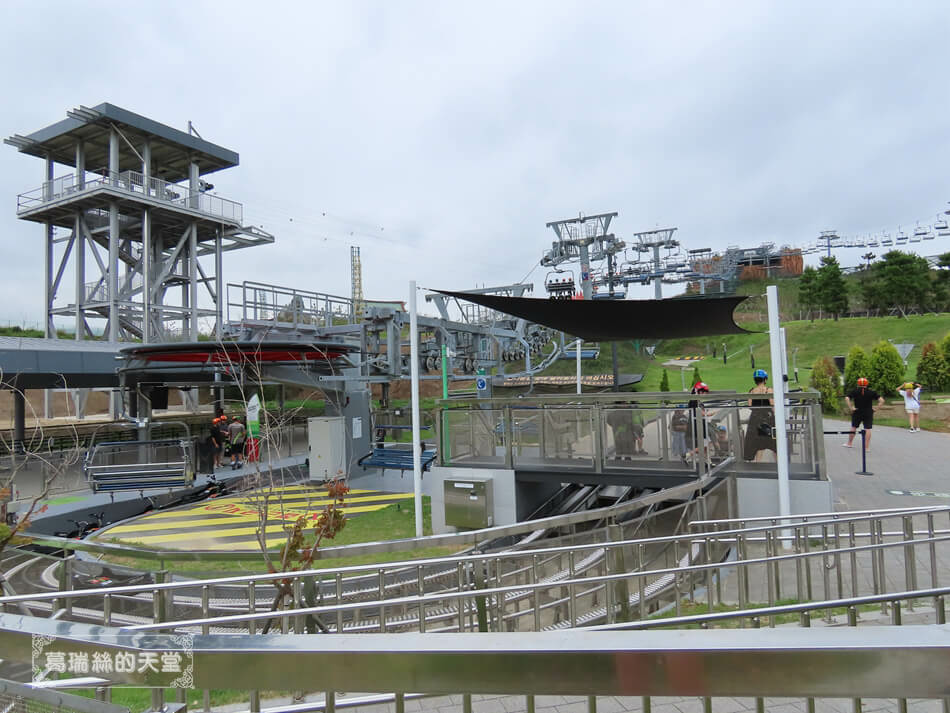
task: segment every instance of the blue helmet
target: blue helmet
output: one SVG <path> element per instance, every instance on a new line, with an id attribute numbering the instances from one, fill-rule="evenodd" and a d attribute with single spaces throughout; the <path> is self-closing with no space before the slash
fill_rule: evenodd
<path id="1" fill-rule="evenodd" d="M 768 379 L 768 374 L 765 370 L 761 369 L 756 369 L 753 375 L 753 379 Z"/>

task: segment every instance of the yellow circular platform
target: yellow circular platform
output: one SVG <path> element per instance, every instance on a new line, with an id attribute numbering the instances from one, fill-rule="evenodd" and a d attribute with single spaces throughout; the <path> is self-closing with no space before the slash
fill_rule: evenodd
<path id="1" fill-rule="evenodd" d="M 258 546 L 255 536 L 258 527 L 259 511 L 263 506 L 263 492 L 207 499 L 171 510 L 153 512 L 102 530 L 96 534 L 95 539 L 140 545 L 155 549 L 176 550 L 209 550 L 256 551 Z M 266 528 L 268 547 L 284 543 L 284 527 L 302 515 L 315 521 L 330 501 L 325 488 L 306 484 L 272 488 L 268 506 L 268 516 Z M 349 517 L 382 509 L 393 503 L 413 499 L 413 493 L 386 493 L 369 490 L 349 490 L 342 511 Z"/>

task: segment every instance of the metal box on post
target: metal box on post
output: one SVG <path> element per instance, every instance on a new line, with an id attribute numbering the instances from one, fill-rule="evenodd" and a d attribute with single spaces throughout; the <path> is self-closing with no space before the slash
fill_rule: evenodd
<path id="1" fill-rule="evenodd" d="M 492 479 L 484 477 L 474 477 L 470 478 L 448 478 L 444 480 L 443 489 L 445 517 L 445 525 L 463 529 L 478 529 L 493 526 L 493 518 Z"/>
<path id="2" fill-rule="evenodd" d="M 307 420 L 308 431 L 309 477 L 311 481 L 323 481 L 346 475 L 346 461 L 345 418 L 341 417 L 312 417 Z"/>

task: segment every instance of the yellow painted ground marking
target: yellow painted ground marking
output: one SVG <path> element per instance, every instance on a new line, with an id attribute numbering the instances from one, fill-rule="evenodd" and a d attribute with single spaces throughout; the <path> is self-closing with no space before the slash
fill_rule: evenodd
<path id="1" fill-rule="evenodd" d="M 190 549 L 214 551 L 228 551 L 259 550 L 258 542 L 254 538 L 250 539 L 230 540 L 226 542 L 208 541 L 201 541 Z M 272 536 L 267 538 L 266 542 L 268 547 L 282 545 L 285 541 L 285 536 L 280 536 L 274 537 Z M 329 547 L 333 544 L 332 540 L 327 541 Z M 277 555 L 276 551 L 270 554 Z"/>
<path id="2" fill-rule="evenodd" d="M 205 539 L 202 535 L 211 539 L 231 536 L 244 535 L 254 535 L 259 528 L 255 527 L 228 528 L 217 530 L 203 529 L 180 533 L 122 538 L 142 544 L 155 544 L 186 541 L 193 544 Z M 386 505 L 373 505 L 349 509 L 351 513 L 364 512 L 371 512 L 382 509 Z M 266 526 L 265 533 L 280 533 L 284 531 L 284 525 L 290 523 L 283 523 Z M 103 538 L 107 539 L 110 531 L 103 532 Z M 195 546 L 194 550 L 203 548 Z"/>
<path id="3" fill-rule="evenodd" d="M 223 510 L 219 511 L 207 510 L 190 510 L 188 518 L 155 522 L 152 515 L 131 523 L 110 528 L 103 533 L 105 537 L 110 533 L 121 534 L 125 533 L 190 528 L 196 530 L 215 527 L 224 527 L 245 522 L 255 522 L 259 519 L 257 512 L 248 512 L 246 507 L 239 505 L 241 512 L 236 513 Z M 360 509 L 354 505 L 359 502 L 374 502 L 385 498 L 350 498 L 342 508 L 344 513 L 352 513 L 373 511 L 389 506 L 391 502 L 377 503 L 378 507 L 373 510 Z M 291 522 L 302 514 L 310 515 L 321 512 L 323 508 L 296 508 L 285 503 L 283 520 Z M 281 520 L 279 507 L 272 505 L 269 509 L 269 520 L 275 521 Z M 410 493 L 389 497 L 392 501 L 410 499 L 414 495 Z M 215 504 L 228 505 L 215 500 Z"/>
<path id="4" fill-rule="evenodd" d="M 153 521 L 157 520 L 176 519 L 184 520 L 200 515 L 204 515 L 219 511 L 223 514 L 227 514 L 223 508 L 208 509 L 223 504 L 236 504 L 246 507 L 252 507 L 256 496 L 238 495 L 204 500 L 176 510 L 150 513 L 143 516 Z M 293 497 L 285 496 L 281 498 L 285 505 L 286 509 L 301 509 L 288 506 L 294 503 L 302 503 L 313 508 L 322 507 L 332 501 L 325 497 L 321 498 Z M 412 493 L 381 494 L 359 497 L 346 497 L 346 502 L 372 502 L 382 500 L 400 500 L 414 497 Z M 275 497 L 271 502 L 271 510 L 278 505 Z M 358 491 L 371 493 L 378 491 Z"/>

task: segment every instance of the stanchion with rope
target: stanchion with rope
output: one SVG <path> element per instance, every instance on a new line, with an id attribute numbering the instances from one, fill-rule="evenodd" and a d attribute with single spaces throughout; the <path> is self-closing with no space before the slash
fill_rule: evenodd
<path id="1" fill-rule="evenodd" d="M 855 474 L 866 476 L 870 476 L 874 473 L 867 470 L 866 463 L 866 429 L 862 429 L 857 433 L 860 433 L 861 439 L 862 466 L 861 470 L 855 472 Z M 823 431 L 823 435 L 851 435 L 852 431 L 848 430 L 849 431 Z"/>

